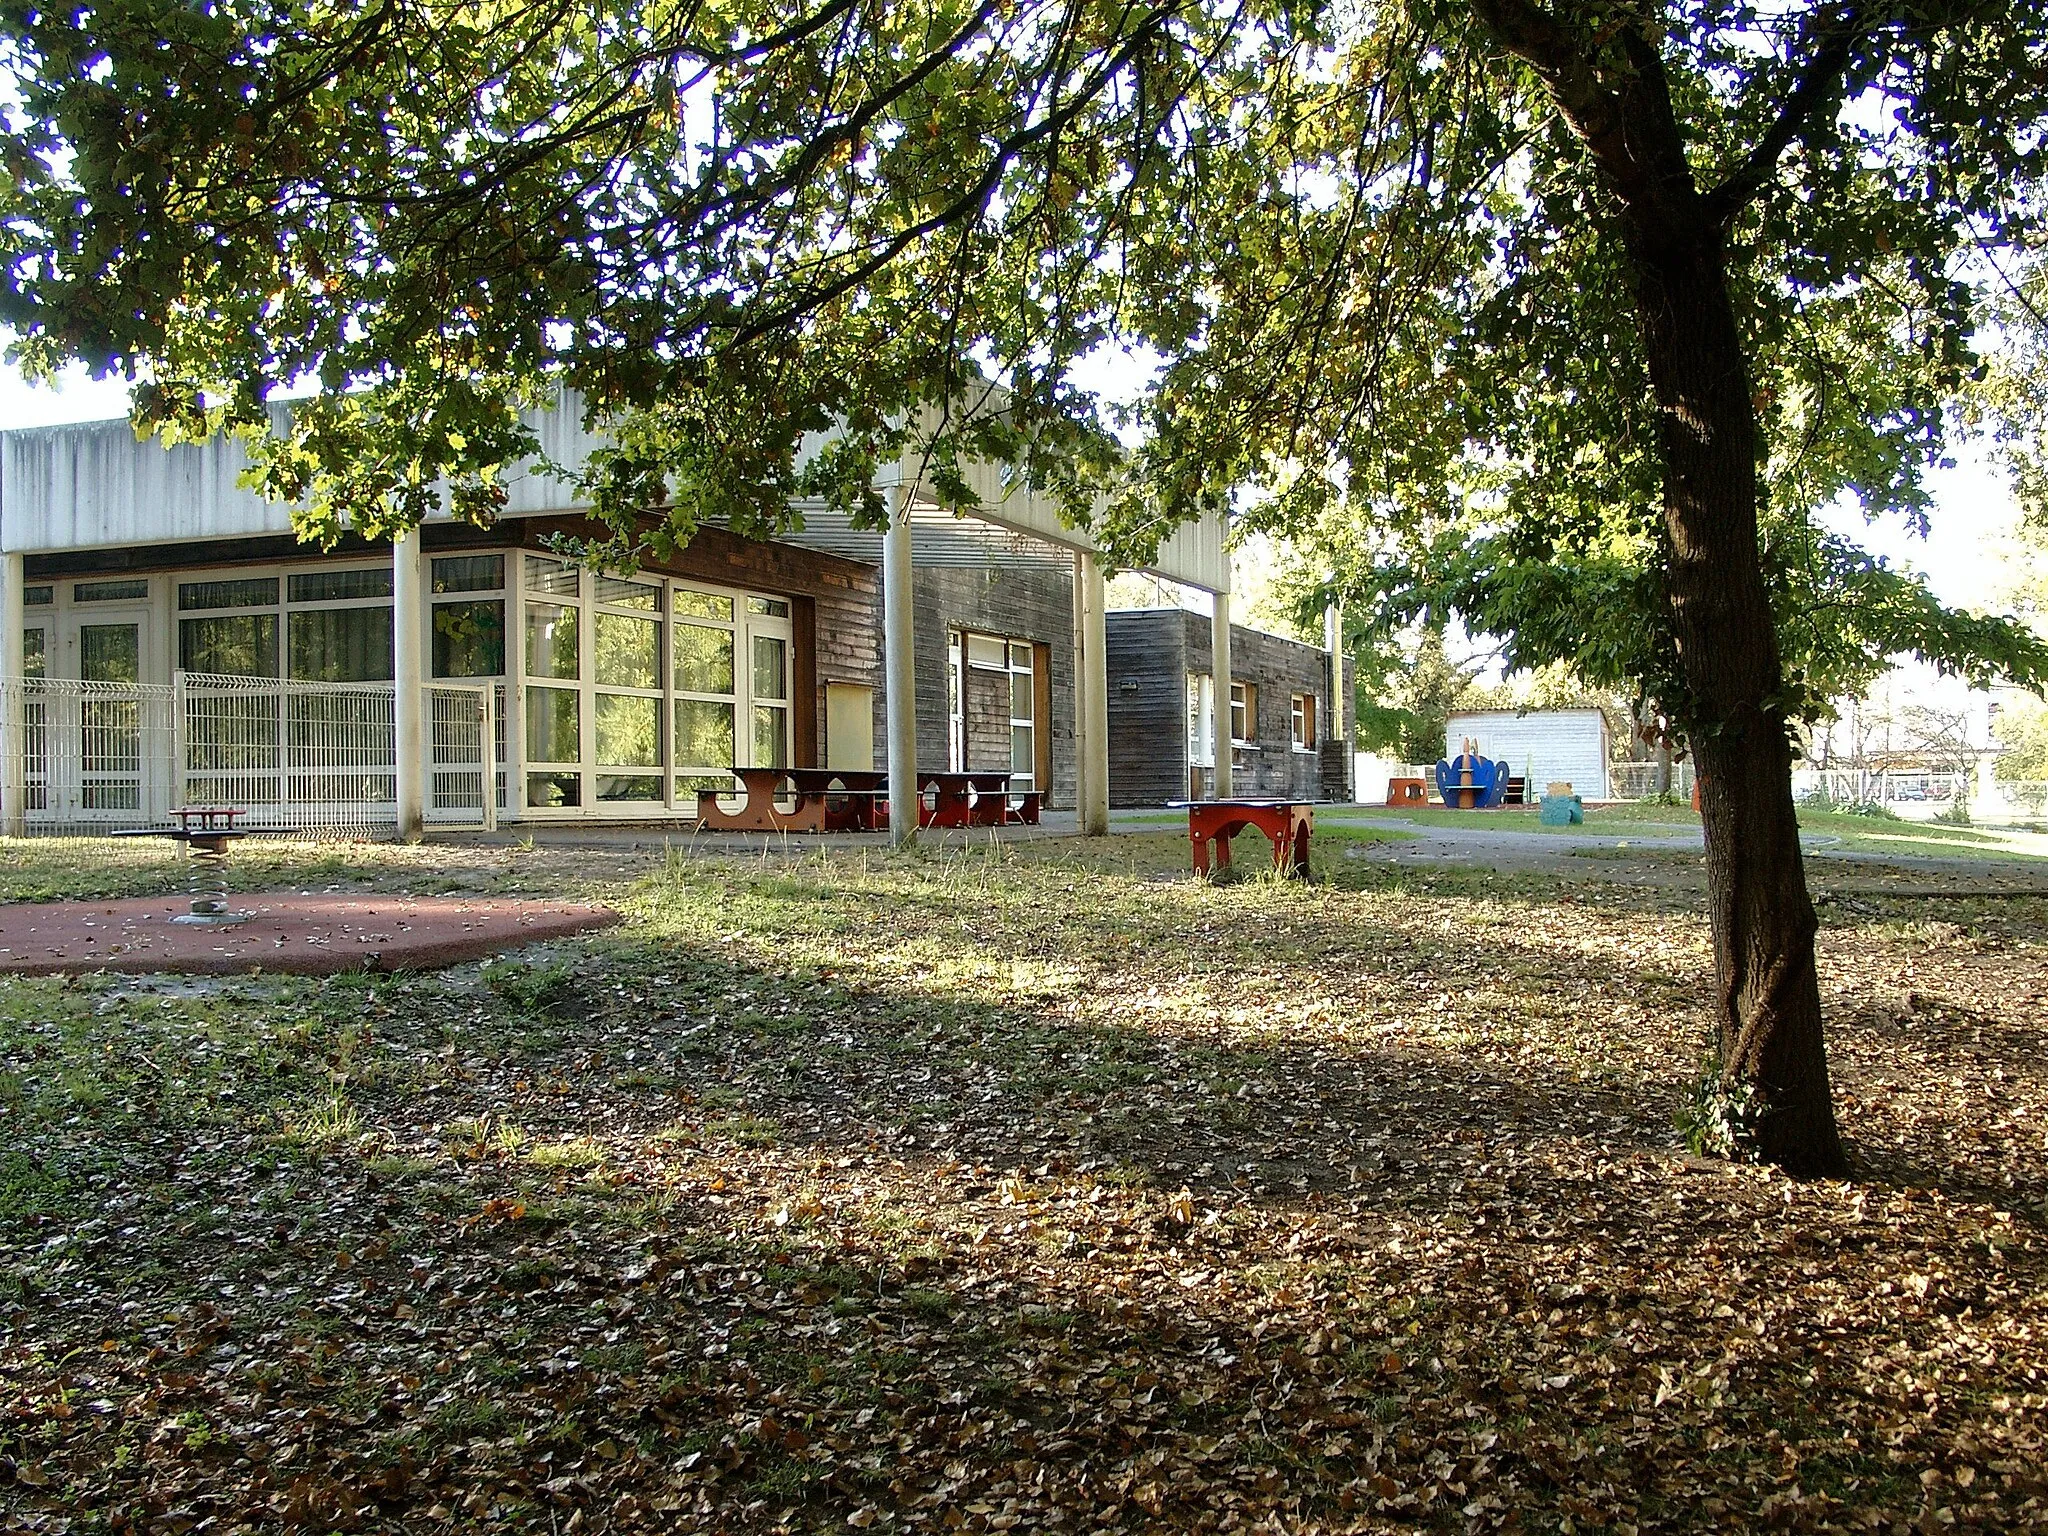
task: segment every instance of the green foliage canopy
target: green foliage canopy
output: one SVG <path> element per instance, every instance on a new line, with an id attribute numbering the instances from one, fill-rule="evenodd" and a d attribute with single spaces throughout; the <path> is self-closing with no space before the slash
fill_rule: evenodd
<path id="1" fill-rule="evenodd" d="M 1661 69 L 1701 204 L 1723 218 L 1763 457 L 1763 550 L 1787 664 L 1783 713 L 1798 719 L 1901 650 L 1977 675 L 2048 677 L 2048 648 L 2014 624 L 1942 610 L 1921 586 L 1818 530 L 1816 511 L 1846 495 L 1872 513 L 1923 517 L 1957 391 L 1977 370 L 1966 256 L 2036 239 L 2048 86 L 2045 0 L 1796 7 L 1559 0 L 1546 12 L 1504 0 L 1211 4 L 1198 0 L 660 0 L 656 5 L 220 0 L 63 9 L 8 0 L 0 63 L 19 84 L 0 144 L 0 310 L 32 371 L 75 357 L 137 379 L 138 423 L 172 440 L 224 429 L 249 433 L 266 490 L 304 505 L 312 532 L 404 527 L 447 496 L 462 514 L 488 519 L 535 440 L 513 409 L 573 387 L 612 438 L 584 485 L 626 539 L 645 508 L 670 509 L 657 544 L 709 517 L 772 532 L 798 492 L 876 517 L 875 468 L 912 447 L 942 494 L 965 501 L 964 455 L 1011 461 L 1135 562 L 1175 523 L 1251 492 L 1250 523 L 1326 544 L 1347 596 L 1509 637 L 1516 664 L 1567 663 L 1594 684 L 1624 682 L 1685 713 L 1664 607 L 1658 435 L 1623 227 L 1566 101 L 1591 86 L 1546 78 L 1508 48 L 1517 27 L 1554 27 L 1605 87 Z M 1141 446 L 1123 453 L 1072 366 L 1107 344 L 1143 344 L 1163 360 L 1128 420 Z"/>

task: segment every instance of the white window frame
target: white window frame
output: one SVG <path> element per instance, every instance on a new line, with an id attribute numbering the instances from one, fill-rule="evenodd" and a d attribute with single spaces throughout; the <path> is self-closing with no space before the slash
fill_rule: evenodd
<path id="1" fill-rule="evenodd" d="M 1242 679 L 1231 682 L 1231 728 L 1233 745 L 1252 746 L 1257 744 L 1256 732 L 1258 727 L 1257 711 L 1258 685 L 1254 682 Z M 1239 709 L 1244 711 L 1245 733 L 1241 735 L 1237 729 Z"/>
<path id="2" fill-rule="evenodd" d="M 953 772 L 966 771 L 966 677 L 969 670 L 1004 674 L 1010 712 L 1012 789 L 1025 792 L 1037 789 L 1039 745 L 1037 642 L 1021 636 L 1002 635 L 990 630 L 955 625 L 948 628 L 948 767 Z M 1016 734 L 1019 727 L 1032 731 L 1031 768 L 1021 773 L 1014 769 Z M 1014 708 L 1016 677 L 1028 677 L 1031 714 L 1019 717 Z M 1002 663 L 973 659 L 973 642 L 978 639 L 1002 648 Z"/>
<path id="3" fill-rule="evenodd" d="M 290 596 L 292 577 L 379 569 L 394 576 L 388 561 L 381 563 L 375 557 L 177 570 L 167 573 L 170 657 L 173 671 L 183 670 L 182 625 L 187 619 L 258 614 L 272 615 L 277 623 L 277 669 L 273 680 L 291 680 L 291 618 L 293 614 L 346 609 L 379 609 L 393 613 L 393 671 L 395 675 L 397 627 L 393 595 L 293 601 Z M 180 605 L 183 587 L 219 582 L 276 580 L 277 593 L 275 602 L 240 606 L 186 609 Z M 353 682 L 392 682 L 391 678 L 347 680 Z"/>
<path id="4" fill-rule="evenodd" d="M 1318 721 L 1319 708 L 1316 695 L 1312 692 L 1296 692 L 1290 696 L 1290 722 L 1293 750 L 1302 753 L 1314 753 L 1319 746 Z"/>
<path id="5" fill-rule="evenodd" d="M 1213 767 L 1215 762 L 1214 698 L 1213 675 L 1209 673 L 1187 673 L 1186 678 L 1186 708 L 1188 727 L 1188 763 L 1190 767 L 1204 768 Z"/>
<path id="6" fill-rule="evenodd" d="M 560 560 L 544 551 L 508 551 L 508 665 L 515 669 L 506 689 L 521 713 L 507 741 L 516 742 L 523 814 L 539 820 L 642 816 L 695 810 L 695 788 L 678 788 L 678 778 L 698 778 L 711 766 L 676 762 L 675 706 L 680 699 L 731 703 L 734 713 L 734 763 L 718 767 L 753 766 L 755 705 L 784 709 L 784 755 L 793 753 L 798 712 L 806 703 L 794 695 L 797 670 L 792 597 L 644 570 L 618 578 L 580 566 L 575 595 L 534 593 L 527 588 L 529 562 Z M 660 688 L 645 690 L 600 683 L 596 676 L 597 615 L 606 611 L 657 623 Z M 656 766 L 646 768 L 596 762 L 597 699 L 606 694 L 658 699 Z M 524 707 L 529 687 L 573 689 L 578 697 L 579 763 L 529 764 L 525 754 Z M 578 671 L 575 679 L 529 678 L 526 669 L 526 613 L 530 602 L 577 608 Z M 677 626 L 684 624 L 728 631 L 733 645 L 733 694 L 717 695 L 679 688 L 675 654 Z M 770 638 L 782 644 L 784 699 L 756 699 L 753 689 L 753 650 L 756 637 Z M 529 773 L 563 777 L 573 771 L 580 775 L 578 806 L 527 805 L 523 797 Z M 608 774 L 659 779 L 663 793 L 655 800 L 598 800 L 598 779 Z M 658 589 L 654 611 L 599 602 L 600 579 L 616 579 Z M 731 621 L 678 611 L 675 594 L 679 589 L 705 594 L 730 602 Z M 780 613 L 759 610 L 779 606 Z"/>

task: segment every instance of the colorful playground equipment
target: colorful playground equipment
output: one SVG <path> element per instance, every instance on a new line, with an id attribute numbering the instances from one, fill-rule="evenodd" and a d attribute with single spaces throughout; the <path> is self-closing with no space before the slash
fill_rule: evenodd
<path id="1" fill-rule="evenodd" d="M 1444 806 L 1451 809 L 1489 809 L 1501 805 L 1509 783 L 1508 763 L 1479 756 L 1476 741 L 1467 738 L 1458 757 L 1451 761 L 1440 761 L 1436 766 L 1437 782 Z"/>

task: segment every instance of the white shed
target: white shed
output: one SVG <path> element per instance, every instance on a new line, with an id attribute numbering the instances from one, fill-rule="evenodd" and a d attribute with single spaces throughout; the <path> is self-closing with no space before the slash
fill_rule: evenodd
<path id="1" fill-rule="evenodd" d="M 1537 799 L 1548 782 L 1567 781 L 1584 800 L 1609 799 L 1609 731 L 1604 713 L 1595 707 L 1525 711 L 1485 710 L 1454 713 L 1448 719 L 1445 758 L 1455 757 L 1467 739 L 1474 740 L 1482 757 L 1507 761 L 1512 775 L 1526 779 L 1530 800 Z"/>

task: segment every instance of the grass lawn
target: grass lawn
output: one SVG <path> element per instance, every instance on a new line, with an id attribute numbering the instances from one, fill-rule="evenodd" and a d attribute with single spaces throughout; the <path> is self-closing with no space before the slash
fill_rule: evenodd
<path id="1" fill-rule="evenodd" d="M 1416 872 L 1318 850 L 1318 883 L 1189 881 L 1183 837 L 1167 832 L 945 855 L 722 859 L 543 849 L 250 848 L 237 880 L 300 887 L 527 890 L 614 900 L 630 920 L 599 935 L 425 976 L 0 979 L 0 1528 L 25 1532 L 1330 1531 L 2019 1530 L 2048 1522 L 2048 900 L 1889 900 L 1880 887 L 1827 908 L 1820 942 L 1835 1080 L 1858 1180 L 1816 1185 L 1686 1156 L 1671 1126 L 1705 1030 L 1709 959 L 1697 885 L 1619 886 L 1595 860 L 1580 880 Z M 180 867 L 159 857 L 9 844 L 0 890 L 103 895 L 174 887 Z"/>

